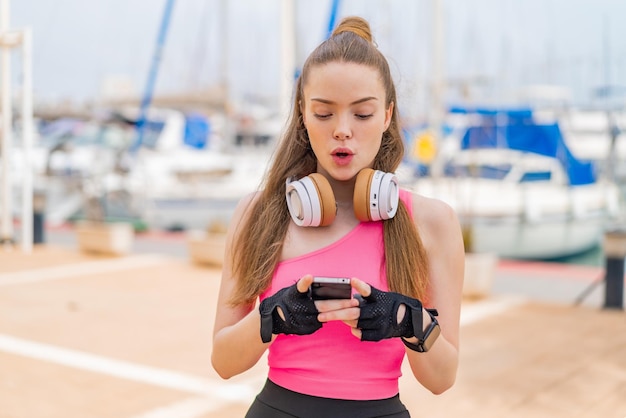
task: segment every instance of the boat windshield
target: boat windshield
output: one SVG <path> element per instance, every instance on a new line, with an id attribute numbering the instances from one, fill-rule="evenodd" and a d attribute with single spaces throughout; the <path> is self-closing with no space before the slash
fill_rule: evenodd
<path id="1" fill-rule="evenodd" d="M 483 178 L 488 179 L 501 180 L 505 178 L 512 168 L 511 164 L 504 163 L 500 164 L 468 164 L 448 163 L 445 168 L 445 175 L 448 177 L 462 177 Z"/>
<path id="2" fill-rule="evenodd" d="M 146 120 L 144 123 L 142 142 L 141 140 L 143 146 L 151 149 L 155 149 L 161 134 L 165 126 L 165 122 L 161 121 Z"/>
<path id="3" fill-rule="evenodd" d="M 520 180 L 520 183 L 528 182 L 543 181 L 547 181 L 551 180 L 553 174 L 549 171 L 537 171 L 535 172 L 528 172 L 524 173 Z"/>

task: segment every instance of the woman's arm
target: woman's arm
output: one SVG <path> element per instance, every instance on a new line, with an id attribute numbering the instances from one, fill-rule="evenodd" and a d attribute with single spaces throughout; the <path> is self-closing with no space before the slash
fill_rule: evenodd
<path id="1" fill-rule="evenodd" d="M 256 364 L 269 345 L 262 343 L 260 335 L 260 314 L 254 305 L 232 307 L 228 302 L 235 290 L 237 278 L 233 276 L 231 261 L 229 255 L 232 251 L 233 243 L 237 238 L 236 229 L 244 222 L 247 215 L 247 209 L 253 202 L 255 195 L 250 195 L 239 203 L 233 214 L 226 240 L 226 255 L 224 259 L 220 289 L 217 304 L 213 335 L 213 345 L 211 358 L 212 366 L 222 378 L 229 378 L 248 370 Z"/>
<path id="2" fill-rule="evenodd" d="M 429 351 L 425 353 L 419 353 L 407 348 L 407 355 L 413 374 L 421 384 L 435 394 L 443 393 L 454 384 L 458 367 L 460 316 L 464 270 L 464 248 L 460 224 L 454 211 L 446 204 L 440 201 L 414 195 L 413 200 L 414 219 L 424 245 L 428 254 L 430 271 L 427 308 L 437 308 L 439 315 L 437 319 L 441 328 L 441 334 Z M 430 318 L 424 309 L 424 328 L 430 323 Z"/>

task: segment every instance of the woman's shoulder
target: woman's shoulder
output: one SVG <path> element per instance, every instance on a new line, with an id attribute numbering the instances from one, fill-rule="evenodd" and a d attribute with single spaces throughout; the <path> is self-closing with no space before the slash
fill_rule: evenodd
<path id="1" fill-rule="evenodd" d="M 248 216 L 250 212 L 249 210 L 256 204 L 261 197 L 262 194 L 261 191 L 253 191 L 243 196 L 238 202 L 233 212 L 233 220 L 240 221 Z"/>
<path id="2" fill-rule="evenodd" d="M 257 191 L 253 191 L 243 196 L 239 201 L 237 205 L 237 207 L 247 207 L 252 204 L 256 203 L 260 198 L 262 194 L 262 192 L 258 190 Z"/>
<path id="3" fill-rule="evenodd" d="M 456 216 L 453 208 L 447 203 L 439 199 L 429 197 L 419 194 L 412 190 L 408 189 L 401 189 L 401 196 L 405 201 L 410 200 L 414 215 L 425 215 L 431 213 L 436 215 L 438 212 L 442 211 L 442 215 L 450 216 L 451 215 Z"/>
<path id="4" fill-rule="evenodd" d="M 455 211 L 449 204 L 441 200 L 424 196 L 413 191 L 407 190 L 411 198 L 412 214 L 414 220 L 420 231 L 429 232 L 433 234 L 439 234 L 446 231 L 460 230 L 459 220 Z"/>

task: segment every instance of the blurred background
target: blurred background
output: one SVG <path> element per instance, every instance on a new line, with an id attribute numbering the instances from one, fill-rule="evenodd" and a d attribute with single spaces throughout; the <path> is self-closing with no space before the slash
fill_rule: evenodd
<path id="1" fill-rule="evenodd" d="M 608 85 L 623 86 L 626 82 L 626 37 L 619 18 L 626 12 L 626 4 L 617 0 L 583 1 L 450 0 L 438 2 L 431 0 L 343 0 L 338 3 L 337 18 L 355 13 L 370 20 L 378 45 L 390 61 L 402 96 L 405 114 L 426 112 L 429 85 L 436 76 L 433 72 L 434 26 L 440 18 L 442 39 L 440 43 L 443 75 L 450 87 L 446 97 L 452 100 L 469 95 L 475 100 L 510 101 L 524 88 L 538 84 L 559 86 L 568 89 L 572 103 L 588 104 L 595 99 L 599 88 Z M 139 98 L 145 86 L 166 1 L 118 0 L 86 2 L 71 0 L 48 2 L 37 0 L 11 1 L 11 21 L 14 28 L 33 26 L 34 93 L 38 104 L 69 102 L 75 105 L 96 104 L 111 95 L 111 84 L 119 83 L 125 94 Z M 279 0 L 179 0 L 174 3 L 156 86 L 156 95 L 208 92 L 226 81 L 230 84 L 230 99 L 238 101 L 252 96 L 275 104 L 280 101 L 281 18 L 284 1 Z M 333 1 L 294 1 L 292 7 L 294 63 L 300 65 L 313 48 L 326 37 Z M 458 90 L 465 83 L 466 90 Z"/>
<path id="2" fill-rule="evenodd" d="M 10 2 L 8 29 L 32 28 L 33 153 L 22 146 L 21 87 L 24 81 L 20 47 L 11 48 L 10 74 L 13 131 L 10 171 L 2 177 L 13 192 L 2 195 L 18 223 L 24 217 L 23 172 L 33 171 L 35 242 L 40 228 L 59 228 L 83 220 L 131 223 L 135 231 L 224 230 L 236 200 L 261 185 L 260 180 L 287 116 L 292 84 L 304 60 L 343 16 L 359 15 L 369 20 L 379 49 L 387 56 L 396 82 L 407 155 L 397 174 L 404 186 L 448 202 L 457 210 L 463 224 L 468 252 L 493 253 L 503 257 L 597 264 L 602 261 L 602 233 L 622 225 L 626 147 L 622 131 L 626 125 L 626 32 L 619 19 L 626 14 L 626 3 L 616 0 L 496 0 L 330 0 L 326 1 L 248 0 L 161 0 L 56 1 L 22 0 Z M 3 222 L 3 241 L 29 239 Z"/>
<path id="3" fill-rule="evenodd" d="M 396 85 L 406 155 L 395 173 L 402 187 L 446 201 L 459 214 L 466 252 L 461 317 L 462 346 L 457 383 L 447 394 L 434 396 L 414 380 L 406 362 L 400 382 L 401 396 L 413 414 L 435 417 L 626 417 L 626 383 L 624 302 L 626 161 L 626 1 L 615 0 L 0 0 L 0 417 L 71 417 L 197 418 L 242 416 L 267 377 L 266 360 L 225 383 L 210 366 L 211 338 L 225 250 L 225 232 L 237 201 L 258 188 L 286 121 L 295 80 L 306 57 L 346 15 L 360 15 L 369 20 L 378 47 L 388 59 Z"/>

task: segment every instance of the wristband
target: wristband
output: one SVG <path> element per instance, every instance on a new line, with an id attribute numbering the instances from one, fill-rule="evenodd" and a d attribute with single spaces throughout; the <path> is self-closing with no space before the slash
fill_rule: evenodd
<path id="1" fill-rule="evenodd" d="M 418 314 L 419 318 L 416 318 L 416 312 L 413 312 L 414 316 L 413 320 L 414 332 L 418 340 L 417 344 L 409 342 L 402 338 L 401 339 L 405 346 L 416 352 L 428 352 L 441 333 L 440 326 L 436 318 L 438 315 L 437 309 L 425 309 L 431 318 L 431 322 L 425 332 L 423 329 L 423 315 L 421 311 Z"/>

